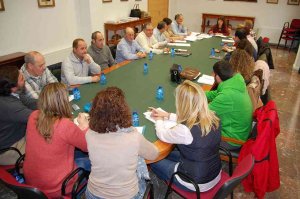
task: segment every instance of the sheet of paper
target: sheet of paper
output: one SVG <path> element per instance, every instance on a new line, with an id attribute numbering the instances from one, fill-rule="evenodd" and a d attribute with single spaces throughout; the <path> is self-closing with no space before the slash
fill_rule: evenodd
<path id="1" fill-rule="evenodd" d="M 196 41 L 197 39 L 197 37 L 195 36 L 188 36 L 184 39 L 187 41 Z"/>
<path id="2" fill-rule="evenodd" d="M 184 40 L 176 40 L 173 42 L 178 43 L 186 43 L 186 41 Z"/>
<path id="3" fill-rule="evenodd" d="M 199 35 L 197 35 L 197 38 L 198 40 L 203 39 L 210 38 L 213 36 L 203 33 Z"/>
<path id="4" fill-rule="evenodd" d="M 168 129 L 169 129 L 177 125 L 177 123 L 173 121 L 168 120 L 164 120 L 164 127 Z M 152 112 L 148 111 L 144 113 L 146 119 L 150 120 L 151 122 L 156 123 L 156 121 L 152 118 L 151 117 L 151 113 Z M 158 109 L 156 110 L 165 111 L 159 107 L 160 108 L 156 108 Z"/>
<path id="5" fill-rule="evenodd" d="M 232 39 L 222 39 L 222 42 L 227 43 L 234 43 L 234 40 Z"/>
<path id="6" fill-rule="evenodd" d="M 198 83 L 212 85 L 214 84 L 214 77 L 212 76 L 207 75 L 203 74 L 197 81 Z"/>
<path id="7" fill-rule="evenodd" d="M 75 123 L 78 127 L 79 124 L 77 118 L 78 117 L 74 118 L 73 123 L 74 121 L 74 125 Z M 83 113 L 85 117 L 89 118 L 89 114 L 87 113 Z"/>
<path id="8" fill-rule="evenodd" d="M 168 43 L 168 46 L 184 46 L 189 47 L 192 46 L 188 43 Z"/>
<path id="9" fill-rule="evenodd" d="M 144 134 L 145 126 L 138 126 L 140 127 L 135 127 L 139 133 L 143 135 Z"/>
<path id="10" fill-rule="evenodd" d="M 74 99 L 74 95 L 69 95 L 69 102 L 73 100 Z"/>

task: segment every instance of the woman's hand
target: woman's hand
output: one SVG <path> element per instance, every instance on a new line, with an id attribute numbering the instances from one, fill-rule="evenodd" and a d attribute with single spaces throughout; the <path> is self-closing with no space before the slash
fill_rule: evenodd
<path id="1" fill-rule="evenodd" d="M 151 109 L 151 117 L 155 120 L 162 120 L 166 117 L 169 118 L 170 113 L 156 109 L 152 107 L 148 107 Z"/>
<path id="2" fill-rule="evenodd" d="M 81 130 L 85 130 L 85 129 L 89 128 L 89 118 L 88 114 L 84 113 L 79 113 L 77 119 L 79 125 L 78 126 Z"/>

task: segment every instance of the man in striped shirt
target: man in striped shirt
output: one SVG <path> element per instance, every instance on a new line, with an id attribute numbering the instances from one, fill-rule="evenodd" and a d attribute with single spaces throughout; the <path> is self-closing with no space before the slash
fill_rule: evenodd
<path id="1" fill-rule="evenodd" d="M 25 81 L 25 92 L 26 96 L 30 98 L 37 99 L 43 87 L 50 83 L 57 82 L 57 80 L 55 77 L 45 65 L 45 61 L 44 56 L 40 53 L 36 51 L 32 51 L 28 53 L 27 53 L 24 58 L 25 64 L 21 67 L 21 71 L 24 77 Z"/>

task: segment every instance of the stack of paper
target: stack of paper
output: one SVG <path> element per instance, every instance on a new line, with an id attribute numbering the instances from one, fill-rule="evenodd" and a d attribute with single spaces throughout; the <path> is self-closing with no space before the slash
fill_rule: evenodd
<path id="1" fill-rule="evenodd" d="M 198 83 L 212 85 L 214 84 L 214 80 L 215 81 L 213 76 L 211 76 L 203 74 L 197 81 Z"/>
<path id="2" fill-rule="evenodd" d="M 177 123 L 173 121 L 168 120 L 164 120 L 164 127 L 168 129 L 169 129 L 177 125 Z M 151 111 L 148 111 L 144 113 L 146 119 L 150 120 L 151 122 L 156 123 L 156 122 L 151 116 Z M 156 109 L 162 111 L 166 112 L 162 109 L 160 108 L 158 108 Z"/>
<path id="3" fill-rule="evenodd" d="M 199 35 L 197 35 L 197 38 L 198 40 L 205 39 L 213 37 L 207 34 L 203 33 Z"/>
<path id="4" fill-rule="evenodd" d="M 171 46 L 184 46 L 188 47 L 192 46 L 188 43 L 169 43 L 166 45 Z"/>
<path id="5" fill-rule="evenodd" d="M 196 41 L 197 39 L 197 37 L 195 36 L 188 36 L 184 38 L 186 41 Z"/>

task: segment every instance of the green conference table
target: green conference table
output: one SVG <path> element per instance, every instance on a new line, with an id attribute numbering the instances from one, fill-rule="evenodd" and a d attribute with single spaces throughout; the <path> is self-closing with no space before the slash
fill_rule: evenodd
<path id="1" fill-rule="evenodd" d="M 91 102 L 98 91 L 110 86 L 116 86 L 123 90 L 125 93 L 126 100 L 132 111 L 137 111 L 139 115 L 139 120 L 140 126 L 145 126 L 144 137 L 153 143 L 160 149 L 160 156 L 156 161 L 164 158 L 172 149 L 172 145 L 163 142 L 158 139 L 155 132 L 155 128 L 153 123 L 144 117 L 143 113 L 147 111 L 149 106 L 154 107 L 160 107 L 169 112 L 175 112 L 175 97 L 174 92 L 177 84 L 170 81 L 170 68 L 174 63 L 182 65 L 183 69 L 188 66 L 199 69 L 202 74 L 212 74 L 212 65 L 219 60 L 213 59 L 209 59 L 210 49 L 214 47 L 220 49 L 221 38 L 215 37 L 208 39 L 204 39 L 199 41 L 191 42 L 191 47 L 174 47 L 182 49 L 186 48 L 192 51 L 192 55 L 187 57 L 177 56 L 173 57 L 169 54 L 155 55 L 151 61 L 147 58 L 131 61 L 126 61 L 111 67 L 105 70 L 107 81 L 107 85 L 100 85 L 100 83 L 95 83 L 80 85 L 79 89 L 81 93 L 81 99 L 78 101 L 71 101 L 76 104 L 81 108 L 73 114 L 76 116 L 79 112 L 83 112 L 83 107 L 87 102 Z M 158 86 L 162 86 L 164 89 L 164 100 L 159 102 L 156 98 L 156 90 Z M 147 75 L 143 75 L 143 64 L 148 62 L 149 71 Z M 203 86 L 204 90 L 208 90 L 212 86 Z"/>

